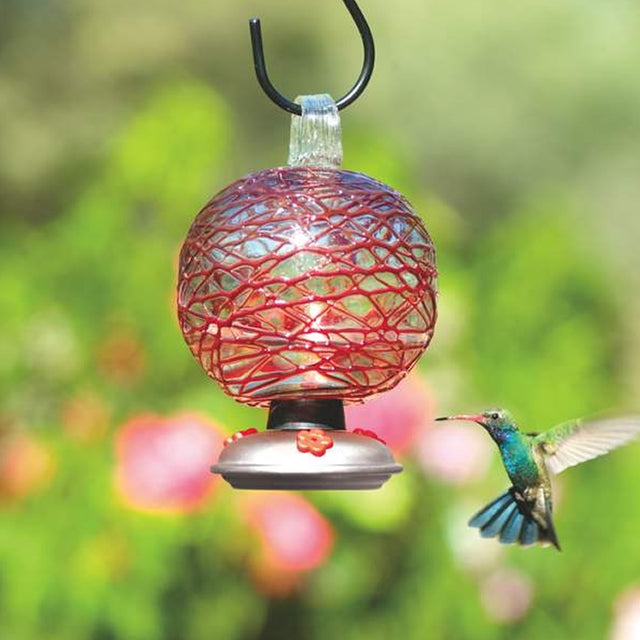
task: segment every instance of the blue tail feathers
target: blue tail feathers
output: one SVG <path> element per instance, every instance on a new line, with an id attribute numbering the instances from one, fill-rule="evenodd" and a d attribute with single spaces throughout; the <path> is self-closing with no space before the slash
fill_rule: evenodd
<path id="1" fill-rule="evenodd" d="M 469 522 L 469 526 L 479 528 L 482 536 L 488 538 L 498 537 L 500 542 L 504 544 L 511 544 L 515 543 L 526 546 L 534 544 L 553 544 L 559 551 L 560 547 L 555 533 L 549 506 L 544 504 L 544 516 L 536 518 L 533 513 L 532 508 L 515 488 L 511 487 L 508 491 L 501 495 L 478 512 Z"/>

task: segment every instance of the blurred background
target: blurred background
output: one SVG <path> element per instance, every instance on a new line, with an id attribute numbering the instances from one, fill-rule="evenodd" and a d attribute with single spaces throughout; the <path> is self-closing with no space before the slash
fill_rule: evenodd
<path id="1" fill-rule="evenodd" d="M 377 493 L 239 493 L 206 472 L 230 432 L 264 424 L 265 413 L 237 405 L 204 376 L 184 345 L 173 309 L 178 249 L 196 212 L 209 197 L 238 176 L 286 162 L 290 118 L 267 100 L 254 80 L 246 20 L 261 16 L 271 78 L 284 95 L 329 92 L 338 98 L 352 83 L 361 65 L 361 43 L 342 3 L 173 0 L 1 0 L 0 13 L 0 636 L 1 640 L 157 640 L 335 638 L 342 640 L 551 638 L 640 639 L 640 444 L 568 471 L 556 487 L 556 523 L 563 550 L 504 548 L 465 526 L 468 517 L 508 485 L 495 451 L 480 427 L 432 424 L 434 415 L 508 406 L 530 430 L 601 411 L 639 411 L 640 371 L 640 215 L 640 12 L 636 0 L 522 0 L 516 4 L 493 0 L 361 0 L 377 43 L 378 61 L 371 85 L 359 101 L 342 113 L 346 168 L 370 174 L 405 193 L 420 212 L 439 250 L 440 316 L 435 338 L 416 371 L 396 389 L 349 412 L 350 426 L 377 430 L 406 468 Z"/>

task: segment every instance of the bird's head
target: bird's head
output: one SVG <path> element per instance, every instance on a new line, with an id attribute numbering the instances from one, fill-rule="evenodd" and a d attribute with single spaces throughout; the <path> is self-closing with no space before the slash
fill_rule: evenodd
<path id="1" fill-rule="evenodd" d="M 501 409 L 492 409 L 482 413 L 476 414 L 463 414 L 437 418 L 437 421 L 451 420 L 468 421 L 476 422 L 485 428 L 488 432 L 497 442 L 501 442 L 508 438 L 510 434 L 518 430 L 514 419 L 508 411 Z"/>

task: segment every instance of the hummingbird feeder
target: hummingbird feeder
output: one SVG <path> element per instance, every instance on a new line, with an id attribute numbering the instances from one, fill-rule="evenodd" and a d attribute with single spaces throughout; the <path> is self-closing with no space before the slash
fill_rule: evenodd
<path id="1" fill-rule="evenodd" d="M 394 387 L 414 365 L 431 340 L 436 319 L 436 274 L 434 246 L 423 224 L 404 197 L 385 184 L 363 174 L 340 169 L 342 156 L 339 110 L 354 102 L 370 80 L 374 62 L 374 40 L 362 13 L 353 0 L 343 0 L 364 40 L 364 68 L 353 88 L 336 103 L 327 95 L 303 96 L 292 102 L 276 91 L 266 73 L 259 19 L 250 22 L 256 75 L 263 89 L 274 102 L 292 114 L 289 165 L 251 174 L 223 189 L 204 206 L 191 226 L 179 257 L 178 314 L 185 341 L 207 374 L 240 403 L 270 408 L 265 432 L 246 428 L 229 437 L 213 471 L 222 475 L 233 487 L 259 489 L 376 489 L 402 469 L 384 443 L 365 427 L 346 431 L 343 403 L 356 402 Z"/>

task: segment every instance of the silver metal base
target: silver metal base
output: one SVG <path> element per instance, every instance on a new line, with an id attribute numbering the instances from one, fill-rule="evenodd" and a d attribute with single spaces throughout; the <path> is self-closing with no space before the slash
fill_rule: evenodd
<path id="1" fill-rule="evenodd" d="M 402 471 L 402 466 L 396 463 L 390 450 L 382 443 L 369 437 L 340 430 L 326 430 L 333 440 L 333 447 L 320 456 L 300 452 L 297 447 L 298 429 L 273 429 L 244 437 L 228 445 L 222 452 L 217 463 L 211 467 L 212 472 L 220 474 L 232 486 L 239 489 L 306 490 L 345 490 L 378 489 L 394 474 Z"/>

